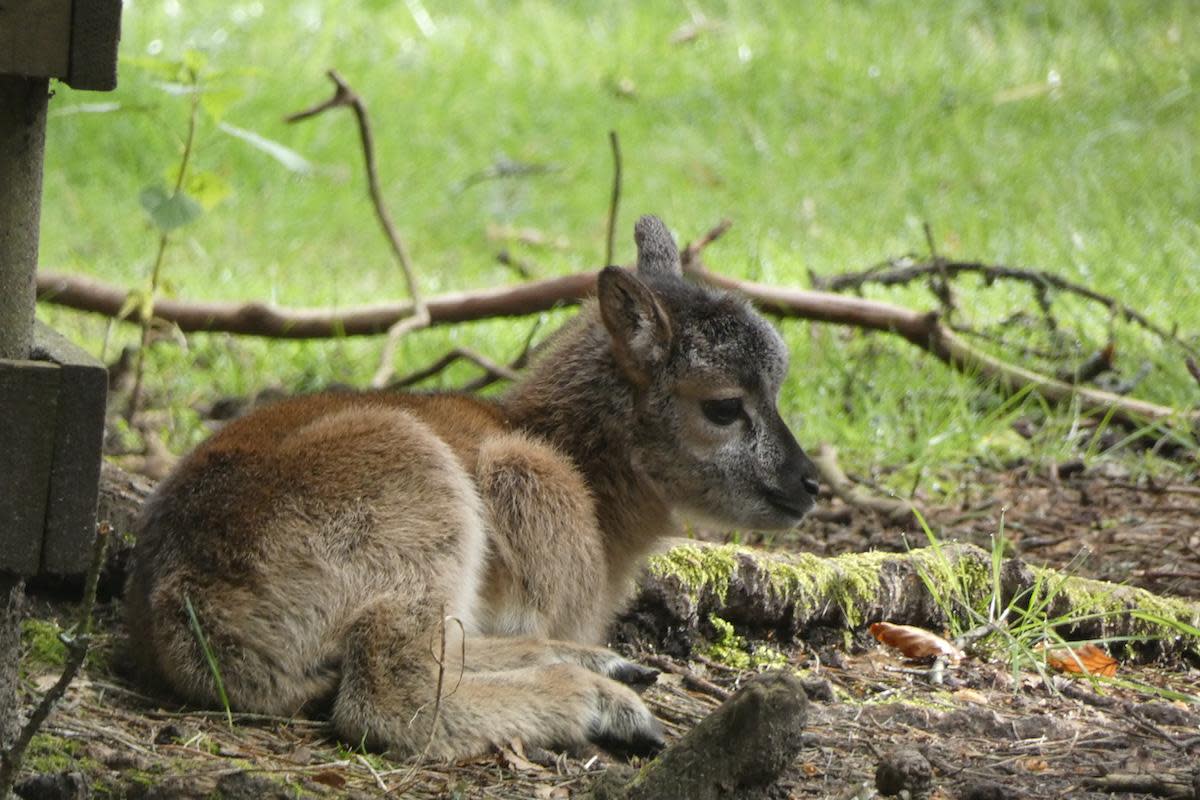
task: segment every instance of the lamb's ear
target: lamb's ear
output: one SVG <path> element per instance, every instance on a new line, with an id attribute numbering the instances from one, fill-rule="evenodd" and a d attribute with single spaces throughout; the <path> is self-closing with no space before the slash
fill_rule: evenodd
<path id="1" fill-rule="evenodd" d="M 634 237 L 638 252 L 637 269 L 640 274 L 662 273 L 680 275 L 682 271 L 680 256 L 674 239 L 662 221 L 656 216 L 646 215 L 639 218 L 635 226 Z"/>
<path id="2" fill-rule="evenodd" d="M 598 297 L 601 316 L 612 341 L 613 352 L 620 368 L 628 380 L 636 386 L 644 387 L 649 384 L 655 371 L 665 363 L 671 349 L 672 329 L 669 317 L 652 292 L 631 273 L 618 267 L 607 267 L 600 272 L 598 279 Z"/>

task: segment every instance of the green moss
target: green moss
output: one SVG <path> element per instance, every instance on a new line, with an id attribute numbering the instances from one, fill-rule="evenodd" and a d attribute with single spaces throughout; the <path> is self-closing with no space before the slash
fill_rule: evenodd
<path id="1" fill-rule="evenodd" d="M 732 624 L 716 615 L 710 615 L 709 621 L 716 631 L 716 637 L 710 646 L 704 650 L 704 655 L 713 660 L 736 669 L 757 670 L 781 667 L 787 663 L 787 657 L 776 648 L 760 643 L 751 644 L 743 637 L 737 634 Z"/>
<path id="2" fill-rule="evenodd" d="M 748 551 L 735 545 L 712 546 L 694 545 L 679 545 L 664 553 L 651 557 L 648 566 L 650 573 L 658 577 L 675 576 L 694 601 L 704 589 L 709 589 L 724 603 L 732 576 L 737 566 L 737 554 Z"/>
<path id="3" fill-rule="evenodd" d="M 27 666 L 31 668 L 53 668 L 64 666 L 68 648 L 60 639 L 62 628 L 55 621 L 30 618 L 22 623 L 21 635 Z"/>
<path id="4" fill-rule="evenodd" d="M 985 607 L 991 591 L 991 575 L 986 559 L 952 558 L 937 547 L 914 551 L 905 556 L 883 552 L 854 553 L 825 559 L 811 554 L 766 553 L 734 545 L 696 545 L 684 544 L 652 558 L 649 565 L 651 573 L 659 577 L 674 576 L 693 602 L 705 591 L 712 592 L 719 602 L 724 602 L 739 558 L 751 559 L 766 573 L 771 589 L 779 599 L 795 603 L 802 608 L 811 608 L 833 601 L 841 609 L 851 627 L 863 624 L 861 608 L 877 601 L 880 588 L 879 573 L 884 564 L 899 557 L 914 558 L 920 571 L 932 585 L 977 608 Z"/>
<path id="5" fill-rule="evenodd" d="M 44 733 L 38 733 L 31 739 L 24 761 L 24 767 L 28 772 L 49 773 L 66 771 L 78 768 L 78 755 L 81 747 L 79 742 Z"/>
<path id="6" fill-rule="evenodd" d="M 1063 578 L 1062 574 L 1045 568 L 1034 568 L 1035 575 L 1049 590 L 1061 594 L 1070 604 L 1070 617 L 1062 620 L 1049 620 L 1053 624 L 1070 624 L 1072 619 L 1112 617 L 1130 615 L 1134 617 L 1130 632 L 1135 637 L 1151 639 L 1171 639 L 1187 637 L 1192 639 L 1191 648 L 1200 652 L 1200 604 L 1177 598 L 1161 596 L 1140 588 L 1116 585 L 1103 581 L 1074 576 Z"/>
<path id="7" fill-rule="evenodd" d="M 756 558 L 760 566 L 767 574 L 771 588 L 779 597 L 794 601 L 802 607 L 811 607 L 831 600 L 837 604 L 852 627 L 862 623 L 859 606 L 876 600 L 879 586 L 878 574 L 882 562 L 894 555 L 872 552 L 859 554 L 849 554 L 829 559 L 807 554 L 798 554 L 784 561 L 774 554 L 767 558 Z"/>

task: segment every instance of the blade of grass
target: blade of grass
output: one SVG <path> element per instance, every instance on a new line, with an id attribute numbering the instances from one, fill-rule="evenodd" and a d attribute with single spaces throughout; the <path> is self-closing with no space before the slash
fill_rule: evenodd
<path id="1" fill-rule="evenodd" d="M 226 692 L 216 657 L 205 636 L 192 603 L 189 596 L 185 594 L 184 599 L 191 629 L 201 647 L 214 680 L 217 692 L 225 711 L 229 727 L 233 728 L 233 721 L 231 707 Z"/>

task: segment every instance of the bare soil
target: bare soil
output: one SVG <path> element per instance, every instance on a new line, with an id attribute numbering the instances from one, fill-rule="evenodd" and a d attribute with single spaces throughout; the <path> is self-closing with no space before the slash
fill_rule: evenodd
<path id="1" fill-rule="evenodd" d="M 1193 784 L 1200 744 L 1200 673 L 1194 660 L 1119 664 L 1119 685 L 1057 675 L 1049 685 L 1034 674 L 1013 674 L 1008 664 L 969 658 L 947 670 L 940 685 L 931 680 L 928 665 L 911 663 L 856 630 L 837 640 L 781 643 L 790 667 L 803 672 L 811 702 L 804 749 L 774 793 L 779 798 L 867 798 L 881 796 L 878 787 L 931 798 L 1116 797 L 1200 798 Z M 453 765 L 395 763 L 335 741 L 322 721 L 234 715 L 232 727 L 222 712 L 200 712 L 147 694 L 123 678 L 114 658 L 121 627 L 113 600 L 103 604 L 99 658 L 87 668 L 39 736 L 18 792 L 25 798 L 126 797 L 373 797 L 389 793 L 418 798 L 562 798 L 583 796 L 598 774 L 620 761 L 599 750 L 559 755 L 512 743 L 485 757 Z M 1195 477 L 1162 485 L 1136 479 L 1115 466 L 1087 470 L 1071 463 L 1047 468 L 1020 467 L 970 476 L 975 492 L 955 505 L 926 508 L 941 536 L 989 546 L 1002 517 L 1014 555 L 1081 574 L 1200 600 L 1200 483 Z M 675 739 L 739 687 L 748 674 L 702 657 L 680 662 L 650 651 L 631 654 L 666 669 L 644 697 Z M 829 555 L 871 549 L 901 550 L 924 542 L 920 529 L 895 525 L 834 500 L 793 534 L 756 543 Z M 27 700 L 56 676 L 53 666 L 27 660 Z M 69 621 L 70 605 L 43 595 L 35 601 L 37 617 Z"/>

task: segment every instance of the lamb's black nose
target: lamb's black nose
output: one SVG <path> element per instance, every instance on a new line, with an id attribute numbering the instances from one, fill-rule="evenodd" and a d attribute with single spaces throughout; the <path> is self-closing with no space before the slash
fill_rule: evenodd
<path id="1" fill-rule="evenodd" d="M 816 479 L 811 477 L 804 477 L 802 480 L 802 484 L 805 490 L 814 498 L 819 495 L 820 485 Z"/>

